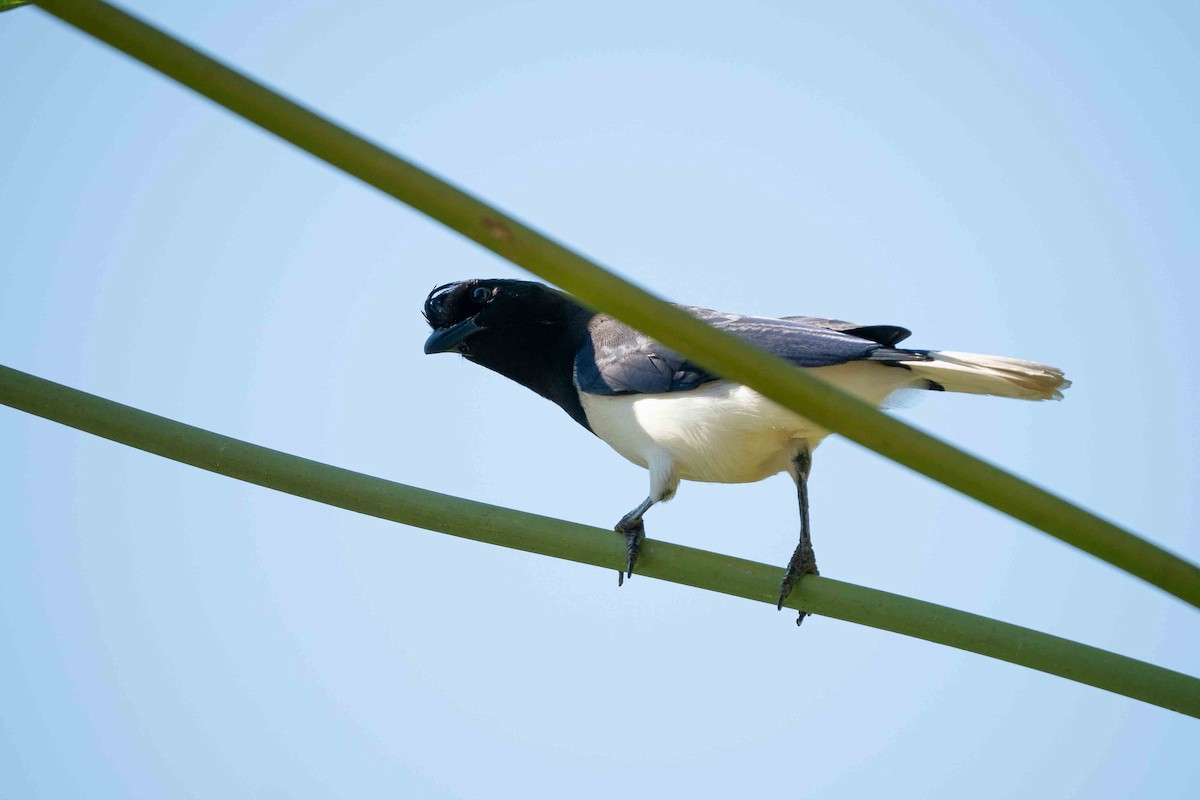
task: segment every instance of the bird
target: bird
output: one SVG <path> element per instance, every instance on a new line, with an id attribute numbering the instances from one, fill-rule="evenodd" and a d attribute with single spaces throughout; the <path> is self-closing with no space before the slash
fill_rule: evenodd
<path id="1" fill-rule="evenodd" d="M 625 536 L 626 565 L 618 574 L 619 585 L 632 576 L 645 533 L 643 516 L 653 505 L 673 499 L 681 480 L 748 484 L 786 471 L 796 484 L 800 521 L 799 541 L 787 566 L 778 592 L 777 609 L 804 575 L 819 575 L 811 538 L 808 491 L 814 449 L 831 432 L 741 384 L 725 379 L 609 315 L 594 311 L 564 292 L 537 282 L 509 279 L 469 279 L 436 286 L 424 301 L 423 314 L 432 331 L 423 346 L 426 354 L 453 353 L 507 377 L 557 404 L 574 420 L 630 462 L 649 470 L 649 494 L 614 526 Z M 1070 383 L 1059 368 L 1008 357 L 898 347 L 912 332 L 897 325 L 862 325 L 835 319 L 801 316 L 775 318 L 747 316 L 691 306 L 679 306 L 700 320 L 749 342 L 878 407 L 900 389 L 990 395 L 1028 400 L 1060 399 Z"/>

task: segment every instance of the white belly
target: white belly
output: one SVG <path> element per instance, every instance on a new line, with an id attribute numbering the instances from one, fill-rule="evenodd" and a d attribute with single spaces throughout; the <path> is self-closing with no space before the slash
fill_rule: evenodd
<path id="1" fill-rule="evenodd" d="M 679 479 L 728 483 L 753 482 L 787 470 L 803 441 L 813 449 L 829 432 L 742 385 L 719 380 L 691 391 L 661 394 L 607 396 L 580 394 L 591 429 L 625 458 L 652 471 L 652 494 L 671 496 Z M 824 378 L 876 405 L 894 391 L 915 381 L 910 371 L 870 363 L 858 362 L 815 370 Z"/>

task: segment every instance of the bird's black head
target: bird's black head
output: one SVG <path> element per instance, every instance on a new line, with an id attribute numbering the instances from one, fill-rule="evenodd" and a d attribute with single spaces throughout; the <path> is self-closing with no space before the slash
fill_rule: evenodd
<path id="1" fill-rule="evenodd" d="M 574 358 L 587 338 L 587 323 L 595 314 L 564 293 L 539 283 L 506 279 L 471 279 L 435 287 L 425 301 L 423 314 L 433 330 L 424 345 L 425 354 L 456 352 L 470 360 L 514 380 L 559 404 L 582 424 L 587 425 L 573 383 Z"/>
<path id="2" fill-rule="evenodd" d="M 499 345 L 499 349 L 510 349 L 538 331 L 553 336 L 556 331 L 548 330 L 582 308 L 565 294 L 539 283 L 507 279 L 470 279 L 436 287 L 425 301 L 423 314 L 433 331 L 425 343 L 425 353 L 457 352 L 473 359 L 481 354 L 481 349 L 492 350 L 487 344 Z"/>
<path id="3" fill-rule="evenodd" d="M 423 315 L 433 331 L 426 341 L 424 349 L 426 354 L 446 352 L 469 352 L 468 338 L 485 328 L 477 319 L 492 303 L 497 293 L 496 281 L 472 279 L 464 281 L 448 283 L 434 288 L 425 301 Z"/>

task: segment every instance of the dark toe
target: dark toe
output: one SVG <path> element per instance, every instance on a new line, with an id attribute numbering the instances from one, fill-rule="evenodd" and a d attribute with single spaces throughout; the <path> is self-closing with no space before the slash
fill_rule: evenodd
<path id="1" fill-rule="evenodd" d="M 632 522 L 621 521 L 615 528 L 624 534 L 627 554 L 627 563 L 624 571 L 619 571 L 618 585 L 622 586 L 625 578 L 631 578 L 640 552 L 641 543 L 645 540 L 644 525 L 640 519 Z"/>

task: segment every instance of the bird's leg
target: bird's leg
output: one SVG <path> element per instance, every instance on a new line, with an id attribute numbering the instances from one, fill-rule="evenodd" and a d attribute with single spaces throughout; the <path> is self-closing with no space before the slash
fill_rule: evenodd
<path id="1" fill-rule="evenodd" d="M 809 517 L 809 505 L 807 487 L 807 482 L 811 468 L 811 452 L 805 442 L 793 460 L 797 488 L 801 527 L 799 543 L 790 560 L 783 580 L 781 584 L 777 607 L 782 610 L 782 605 L 797 581 L 803 575 L 819 575 L 812 545 Z M 797 625 L 801 624 L 807 613 L 800 610 Z"/>
<path id="2" fill-rule="evenodd" d="M 615 530 L 624 534 L 626 542 L 627 564 L 625 571 L 618 571 L 619 586 L 623 585 L 624 578 L 631 577 L 636 562 L 641 544 L 645 537 L 644 525 L 642 521 L 642 515 L 656 502 L 648 496 L 644 501 L 622 518 L 616 525 Z"/>

